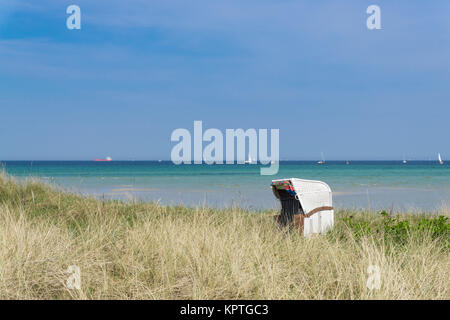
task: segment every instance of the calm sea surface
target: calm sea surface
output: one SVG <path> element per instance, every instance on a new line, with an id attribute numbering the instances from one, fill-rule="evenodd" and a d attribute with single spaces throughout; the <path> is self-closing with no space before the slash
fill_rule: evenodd
<path id="1" fill-rule="evenodd" d="M 170 162 L 144 161 L 122 161 L 104 162 L 82 161 L 2 161 L 1 165 L 9 174 L 22 179 L 29 177 L 37 177 L 50 184 L 83 194 L 127 200 L 136 198 L 145 201 L 159 201 L 164 204 L 203 205 L 218 207 L 229 207 L 235 205 L 250 209 L 277 208 L 278 204 L 270 189 L 271 179 L 298 177 L 306 179 L 321 180 L 329 184 L 333 191 L 334 207 L 406 210 L 416 209 L 434 210 L 450 205 L 450 164 L 439 165 L 436 161 L 409 161 L 406 165 L 399 161 L 353 161 L 347 166 L 344 161 L 329 161 L 324 166 L 308 161 L 299 161 L 281 162 L 279 173 L 273 176 L 260 176 L 260 165 L 175 165 Z"/>

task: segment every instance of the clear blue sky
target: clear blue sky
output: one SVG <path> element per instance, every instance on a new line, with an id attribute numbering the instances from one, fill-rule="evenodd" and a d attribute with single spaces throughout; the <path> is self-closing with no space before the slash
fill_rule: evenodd
<path id="1" fill-rule="evenodd" d="M 113 159 L 169 159 L 172 146 L 170 135 L 175 128 L 192 128 L 194 120 L 203 120 L 204 128 L 280 128 L 280 158 L 285 159 L 318 159 L 322 150 L 327 159 L 401 159 L 404 155 L 410 159 L 435 159 L 440 151 L 444 158 L 450 158 L 450 1 L 376 1 L 202 0 L 190 1 L 38 0 L 0 0 L 0 160 L 24 159 L 87 160 L 110 155 Z M 66 7 L 71 4 L 80 5 L 82 12 L 82 30 L 66 29 Z M 381 6 L 382 30 L 368 30 L 366 9 L 371 3 Z"/>

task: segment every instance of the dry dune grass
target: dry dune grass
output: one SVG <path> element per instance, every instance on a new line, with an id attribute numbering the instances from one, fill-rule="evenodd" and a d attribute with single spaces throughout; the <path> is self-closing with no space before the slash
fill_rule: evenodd
<path id="1" fill-rule="evenodd" d="M 0 299 L 448 299 L 450 295 L 450 261 L 448 232 L 436 237 L 428 231 L 412 232 L 400 243 L 390 239 L 382 232 L 363 232 L 355 234 L 347 219 L 372 222 L 382 218 L 373 213 L 339 211 L 336 215 L 336 227 L 328 235 L 305 238 L 297 234 L 277 230 L 272 223 L 273 212 L 261 213 L 244 212 L 238 209 L 218 210 L 204 208 L 164 207 L 155 204 L 108 202 L 57 192 L 37 182 L 31 182 L 21 185 L 2 175 L 0 179 Z M 70 275 L 66 271 L 70 265 L 79 266 L 81 273 L 81 289 L 68 289 L 66 282 Z M 379 289 L 369 290 L 366 285 L 369 276 L 367 269 L 369 265 L 379 265 L 381 284 Z M 416 215 L 404 215 L 403 219 L 413 222 L 420 218 Z"/>

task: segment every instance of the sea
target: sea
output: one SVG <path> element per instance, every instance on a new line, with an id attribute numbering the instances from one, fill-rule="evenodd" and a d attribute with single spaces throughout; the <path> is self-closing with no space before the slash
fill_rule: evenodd
<path id="1" fill-rule="evenodd" d="M 270 189 L 271 179 L 298 178 L 324 181 L 331 187 L 333 194 L 333 206 L 337 208 L 401 211 L 433 212 L 442 210 L 450 207 L 450 166 L 447 162 L 441 165 L 436 161 L 408 161 L 407 165 L 399 161 L 350 161 L 348 165 L 343 161 L 328 161 L 322 166 L 313 161 L 281 161 L 279 171 L 275 176 L 260 175 L 260 164 L 226 165 L 189 164 L 176 165 L 169 161 L 117 161 L 105 162 L 83 161 L 0 161 L 0 165 L 6 173 L 22 181 L 31 178 L 36 178 L 59 189 L 74 193 L 102 198 L 129 201 L 159 202 L 165 205 L 202 206 L 221 208 L 238 207 L 250 210 L 278 209 L 280 205 Z"/>

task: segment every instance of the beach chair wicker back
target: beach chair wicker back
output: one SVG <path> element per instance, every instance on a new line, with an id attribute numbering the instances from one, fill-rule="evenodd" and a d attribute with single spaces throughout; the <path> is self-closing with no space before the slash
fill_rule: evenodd
<path id="1" fill-rule="evenodd" d="M 278 190 L 279 198 L 281 203 L 280 224 L 284 226 L 294 226 L 294 219 L 295 215 L 303 212 L 302 208 L 299 201 L 294 195 L 290 194 L 284 190 Z"/>
<path id="2" fill-rule="evenodd" d="M 308 235 L 318 233 L 325 233 L 334 226 L 334 211 L 332 205 L 332 193 L 330 187 L 325 183 L 321 181 L 307 180 L 303 179 L 291 178 L 290 179 L 272 180 L 272 189 L 276 197 L 280 200 L 282 207 L 280 216 L 278 219 L 281 224 L 293 226 L 301 230 L 304 235 Z"/>

